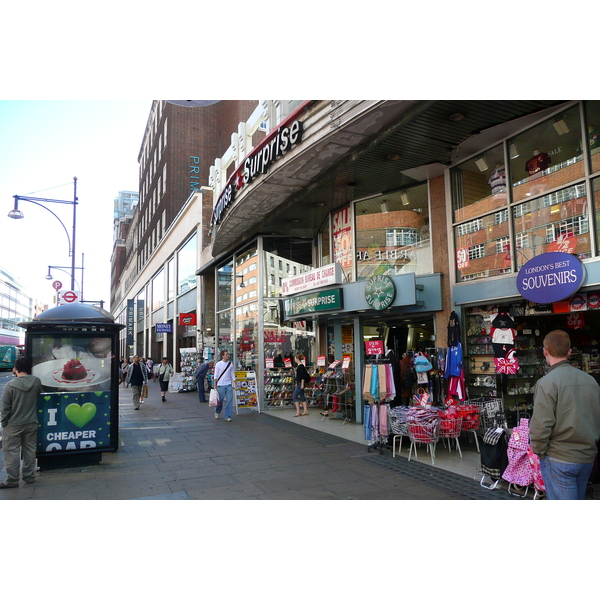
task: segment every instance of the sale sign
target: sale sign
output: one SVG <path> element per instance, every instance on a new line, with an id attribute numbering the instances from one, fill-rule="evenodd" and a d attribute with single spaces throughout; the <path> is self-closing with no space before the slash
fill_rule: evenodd
<path id="1" fill-rule="evenodd" d="M 365 345 L 366 355 L 376 355 L 384 353 L 383 340 L 366 340 Z"/>

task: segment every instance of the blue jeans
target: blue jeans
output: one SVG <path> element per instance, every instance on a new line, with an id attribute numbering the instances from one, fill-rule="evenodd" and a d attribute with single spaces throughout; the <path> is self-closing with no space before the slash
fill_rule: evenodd
<path id="1" fill-rule="evenodd" d="M 197 381 L 199 400 L 199 402 L 206 402 L 204 387 L 204 378 L 198 378 Z"/>
<path id="2" fill-rule="evenodd" d="M 233 390 L 232 385 L 228 384 L 230 385 L 217 386 L 217 390 L 219 397 L 219 404 L 214 411 L 218 414 L 222 413 L 223 405 L 225 408 L 225 418 L 231 418 L 232 414 L 233 402 Z"/>
<path id="3" fill-rule="evenodd" d="M 304 391 L 304 390 L 301 386 L 301 384 L 296 384 L 296 385 L 293 392 L 293 400 L 295 403 L 298 402 L 306 402 Z"/>
<path id="4" fill-rule="evenodd" d="M 546 495 L 549 500 L 583 500 L 585 496 L 587 484 L 593 468 L 593 463 L 587 463 L 583 464 L 559 462 L 546 455 L 540 462 L 541 472 L 546 489 Z"/>

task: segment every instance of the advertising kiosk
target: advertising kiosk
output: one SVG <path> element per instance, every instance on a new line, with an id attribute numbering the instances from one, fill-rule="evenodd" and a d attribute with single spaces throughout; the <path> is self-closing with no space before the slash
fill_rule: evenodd
<path id="1" fill-rule="evenodd" d="M 78 303 L 53 307 L 35 317 L 32 321 L 18 324 L 26 329 L 25 355 L 33 360 L 32 374 L 40 378 L 43 390 L 38 399 L 38 422 L 37 455 L 40 469 L 99 463 L 103 452 L 118 450 L 118 392 L 119 372 L 117 356 L 119 331 L 125 326 L 114 322 L 111 314 L 96 306 Z"/>

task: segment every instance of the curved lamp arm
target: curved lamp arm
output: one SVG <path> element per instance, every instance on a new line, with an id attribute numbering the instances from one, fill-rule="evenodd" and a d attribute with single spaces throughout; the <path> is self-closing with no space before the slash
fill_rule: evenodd
<path id="1" fill-rule="evenodd" d="M 14 209 L 9 212 L 8 215 L 11 218 L 15 219 L 19 219 L 23 218 L 23 214 L 18 208 L 18 201 L 24 201 L 32 203 L 43 208 L 49 212 L 58 220 L 66 234 L 68 239 L 69 247 L 69 257 L 71 257 L 73 251 L 72 247 L 71 238 L 66 227 L 62 221 L 52 210 L 40 203 L 26 197 L 18 196 L 14 196 L 15 200 Z M 64 203 L 72 204 L 72 202 L 65 202 Z"/>

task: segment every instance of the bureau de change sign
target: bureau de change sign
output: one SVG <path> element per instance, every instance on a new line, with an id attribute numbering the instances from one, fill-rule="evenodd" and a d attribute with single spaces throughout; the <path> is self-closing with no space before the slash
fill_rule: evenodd
<path id="1" fill-rule="evenodd" d="M 517 276 L 517 287 L 520 294 L 526 299 L 536 303 L 548 303 L 560 301 L 574 294 L 582 286 L 585 276 L 585 269 L 579 259 L 571 254 L 560 252 L 549 252 L 534 257 L 522 266 Z"/>

